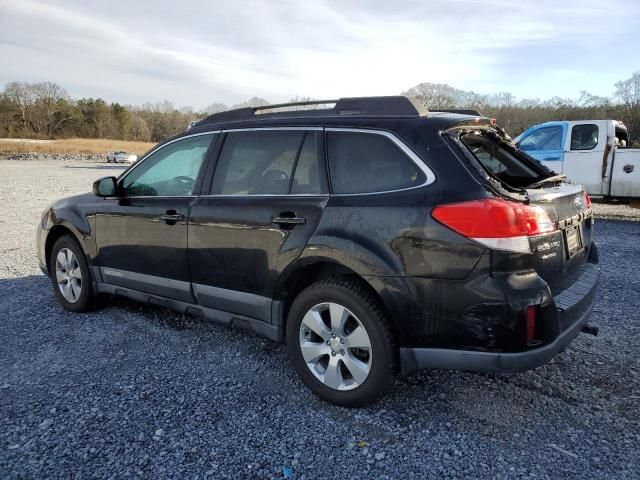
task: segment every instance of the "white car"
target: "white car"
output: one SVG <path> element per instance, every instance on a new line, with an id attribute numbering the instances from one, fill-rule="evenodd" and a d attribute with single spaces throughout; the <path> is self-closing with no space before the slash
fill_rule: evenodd
<path id="1" fill-rule="evenodd" d="M 112 162 L 117 163 L 132 163 L 136 161 L 138 157 L 134 154 L 130 154 L 126 152 L 122 151 L 113 151 L 106 154 L 107 164 Z"/>

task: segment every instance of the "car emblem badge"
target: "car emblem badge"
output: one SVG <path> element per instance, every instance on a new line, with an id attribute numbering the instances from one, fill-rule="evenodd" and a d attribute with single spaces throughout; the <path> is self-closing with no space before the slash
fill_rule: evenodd
<path id="1" fill-rule="evenodd" d="M 581 197 L 577 197 L 574 199 L 574 203 L 576 207 L 579 211 L 582 211 L 584 207 L 584 203 Z"/>

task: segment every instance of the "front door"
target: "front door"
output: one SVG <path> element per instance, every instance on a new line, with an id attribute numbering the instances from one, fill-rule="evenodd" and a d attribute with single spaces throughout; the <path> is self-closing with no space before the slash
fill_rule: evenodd
<path id="1" fill-rule="evenodd" d="M 540 162 L 548 168 L 559 174 L 563 172 L 563 158 L 564 154 L 563 150 L 565 130 L 562 122 L 555 124 L 546 124 L 542 126 L 534 128 L 524 134 L 518 143 L 519 148 L 526 153 Z"/>
<path id="2" fill-rule="evenodd" d="M 327 182 L 320 130 L 274 129 L 230 132 L 226 133 L 215 169 L 210 195 L 201 195 L 192 208 L 189 223 L 189 258 L 194 292 L 198 302 L 204 306 L 270 322 L 271 318 L 271 299 L 276 281 L 283 269 L 299 256 L 319 223 L 328 198 Z"/>
<path id="3" fill-rule="evenodd" d="M 190 285 L 187 245 L 187 223 L 190 209 L 199 192 L 203 168 L 214 134 L 210 133 L 186 137 L 166 144 L 153 152 L 118 180 L 119 196 L 105 199 L 102 207 L 98 209 L 96 217 L 96 238 L 100 271 L 104 282 L 182 301 L 193 302 Z"/>

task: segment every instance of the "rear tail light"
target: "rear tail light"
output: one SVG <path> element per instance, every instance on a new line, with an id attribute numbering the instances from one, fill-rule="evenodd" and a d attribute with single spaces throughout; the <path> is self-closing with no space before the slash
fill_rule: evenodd
<path id="1" fill-rule="evenodd" d="M 536 337 L 536 306 L 529 306 L 526 310 L 525 324 L 526 330 L 526 344 L 529 346 L 535 345 L 539 343 Z"/>
<path id="2" fill-rule="evenodd" d="M 592 203 L 590 198 L 588 194 L 585 191 L 585 204 L 587 209 L 592 208 Z"/>
<path id="3" fill-rule="evenodd" d="M 485 199 L 444 205 L 436 207 L 431 214 L 436 220 L 460 234 L 492 249 L 526 253 L 531 253 L 529 237 L 554 231 L 555 227 L 545 210 L 540 207 L 528 205 L 501 199 Z"/>

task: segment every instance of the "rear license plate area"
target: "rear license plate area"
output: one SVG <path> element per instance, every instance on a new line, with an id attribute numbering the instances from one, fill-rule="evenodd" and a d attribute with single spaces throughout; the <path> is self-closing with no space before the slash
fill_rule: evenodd
<path id="1" fill-rule="evenodd" d="M 582 248 L 582 244 L 579 225 L 571 226 L 566 228 L 564 232 L 565 248 L 566 246 L 567 257 L 570 258 Z"/>

